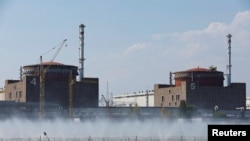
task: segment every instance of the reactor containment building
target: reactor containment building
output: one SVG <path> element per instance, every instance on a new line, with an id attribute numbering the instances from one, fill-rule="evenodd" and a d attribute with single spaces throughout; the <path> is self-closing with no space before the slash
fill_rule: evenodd
<path id="1" fill-rule="evenodd" d="M 5 96 L 5 101 L 10 101 L 32 103 L 40 103 L 40 107 L 52 104 L 57 105 L 64 109 L 73 108 L 94 108 L 98 107 L 99 99 L 99 78 L 90 78 L 84 77 L 84 52 L 84 27 L 85 27 L 82 23 L 79 27 L 79 33 L 80 45 L 79 49 L 80 53 L 79 59 L 80 67 L 75 66 L 71 65 L 67 65 L 55 61 L 41 62 L 37 64 L 27 65 L 20 68 L 20 80 L 5 80 L 4 92 Z M 76 78 L 80 73 L 79 79 Z"/>

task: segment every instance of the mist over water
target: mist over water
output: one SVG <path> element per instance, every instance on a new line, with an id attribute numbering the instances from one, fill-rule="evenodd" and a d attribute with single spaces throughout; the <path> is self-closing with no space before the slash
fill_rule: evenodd
<path id="1" fill-rule="evenodd" d="M 43 136 L 43 132 L 46 132 L 48 137 L 54 138 L 89 137 L 89 136 L 96 137 L 113 137 L 136 136 L 143 136 L 147 137 L 151 136 L 155 137 L 156 136 L 162 137 L 173 136 L 186 136 L 207 137 L 207 127 L 208 123 L 203 121 L 195 121 L 193 122 L 181 120 L 176 120 L 172 121 L 159 119 L 147 119 L 142 121 L 138 120 L 127 119 L 121 120 L 111 120 L 104 118 L 97 119 L 93 120 L 86 120 L 79 122 L 71 120 L 60 119 L 52 120 L 30 120 L 26 119 L 10 118 L 12 119 L 0 120 L 0 138 L 20 138 L 35 137 L 39 137 Z"/>

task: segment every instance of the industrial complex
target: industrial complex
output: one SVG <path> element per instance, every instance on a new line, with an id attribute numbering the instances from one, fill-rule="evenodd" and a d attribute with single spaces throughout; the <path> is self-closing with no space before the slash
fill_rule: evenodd
<path id="1" fill-rule="evenodd" d="M 223 109 L 231 110 L 240 107 L 246 109 L 246 83 L 230 83 L 230 85 L 224 86 L 224 76 L 223 72 L 217 71 L 216 67 L 212 67 L 208 68 L 203 68 L 199 67 L 177 72 L 174 73 L 170 72 L 170 78 L 174 78 L 175 84 L 173 84 L 171 79 L 170 84 L 155 84 L 153 90 L 148 90 L 137 93 L 114 96 L 114 106 L 132 105 L 137 104 L 141 107 L 179 107 L 182 100 L 186 101 L 187 104 L 203 109 L 212 109 L 216 106 Z M 176 75 L 174 77 L 172 75 Z"/>
<path id="2" fill-rule="evenodd" d="M 131 94 L 119 95 L 114 96 L 110 102 L 102 96 L 107 106 L 101 107 L 99 105 L 99 78 L 93 78 L 84 76 L 84 31 L 85 25 L 81 24 L 79 27 L 80 50 L 79 63 L 79 68 L 76 66 L 55 62 L 54 59 L 66 41 L 66 39 L 64 40 L 52 60 L 48 62 L 44 62 L 40 56 L 40 64 L 26 65 L 20 68 L 20 80 L 5 80 L 5 84 L 4 88 L 0 89 L 0 97 L 2 101 L 0 103 L 0 108 L 3 109 L 9 106 L 13 108 L 16 107 L 20 110 L 34 114 L 41 117 L 45 115 L 49 110 L 62 111 L 68 115 L 80 116 L 89 116 L 89 113 L 102 113 L 109 112 L 122 115 L 128 112 L 130 107 L 141 107 L 141 112 L 154 114 L 160 111 L 162 107 L 175 109 L 179 107 L 182 101 L 185 101 L 187 105 L 191 105 L 199 109 L 213 109 L 216 107 L 217 109 L 230 110 L 247 109 L 246 100 L 246 83 L 235 83 L 231 82 L 231 34 L 228 35 L 229 62 L 228 67 L 228 74 L 218 71 L 216 67 L 212 66 L 208 68 L 198 67 L 176 72 L 170 72 L 169 84 L 154 84 L 154 89 Z M 227 76 L 227 86 L 224 85 L 224 76 Z"/>
<path id="3" fill-rule="evenodd" d="M 4 101 L 10 101 L 20 103 L 33 103 L 34 107 L 38 108 L 40 116 L 42 117 L 47 107 L 58 107 L 61 109 L 68 109 L 70 112 L 72 108 L 81 108 L 85 107 L 92 108 L 97 108 L 98 106 L 99 92 L 98 94 L 99 86 L 99 82 L 98 78 L 92 78 L 84 77 L 84 27 L 85 27 L 82 23 L 79 27 L 80 49 L 79 70 L 77 66 L 67 65 L 54 61 L 57 55 L 67 40 L 65 39 L 62 43 L 53 57 L 50 62 L 43 62 L 41 55 L 40 60 L 40 64 L 26 65 L 20 68 L 20 80 L 5 80 L 5 85 L 3 91 L 2 89 Z M 76 79 L 79 74 L 79 80 Z"/>
<path id="4" fill-rule="evenodd" d="M 182 100 L 184 100 L 188 105 L 192 105 L 198 108 L 205 109 L 212 109 L 216 107 L 223 109 L 232 110 L 237 108 L 245 109 L 249 106 L 246 105 L 246 83 L 231 83 L 231 40 L 232 34 L 227 34 L 228 42 L 228 47 L 229 61 L 227 66 L 228 70 L 227 74 L 217 70 L 217 67 L 211 66 L 208 68 L 197 67 L 182 71 L 174 72 L 170 72 L 169 79 L 169 84 L 155 84 L 153 90 L 148 90 L 137 93 L 117 96 L 114 97 L 114 104 L 117 106 L 136 103 L 140 106 L 144 106 L 163 107 L 179 107 Z M 228 84 L 224 85 L 224 76 L 226 76 L 227 83 Z M 175 82 L 173 85 L 173 81 Z"/>

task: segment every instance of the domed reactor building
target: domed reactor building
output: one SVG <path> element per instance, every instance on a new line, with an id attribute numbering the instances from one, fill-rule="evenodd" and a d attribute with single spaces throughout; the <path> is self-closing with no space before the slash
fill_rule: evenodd
<path id="1" fill-rule="evenodd" d="M 93 108 L 98 107 L 99 95 L 99 78 L 90 78 L 84 77 L 83 68 L 83 63 L 84 59 L 83 52 L 83 36 L 84 32 L 83 28 L 86 27 L 82 24 L 78 27 L 80 27 L 80 57 L 79 61 L 80 67 L 75 66 L 71 65 L 67 65 L 60 63 L 52 61 L 48 62 L 43 62 L 41 58 L 41 63 L 32 65 L 28 65 L 21 67 L 20 72 L 20 80 L 6 80 L 4 89 L 5 95 L 5 101 L 11 101 L 29 103 L 33 103 L 34 105 L 38 105 L 38 109 L 40 106 L 40 110 L 46 110 L 46 107 L 58 105 L 61 109 L 76 108 Z M 79 79 L 76 78 L 79 76 Z"/>
<path id="2" fill-rule="evenodd" d="M 170 81 L 170 85 L 162 84 L 154 84 L 155 100 L 155 106 L 172 107 L 179 107 L 182 100 L 184 100 L 187 105 L 191 105 L 197 107 L 197 108 L 212 109 L 216 107 L 227 110 L 232 110 L 241 107 L 246 107 L 246 83 L 231 83 L 230 85 L 224 86 L 224 73 L 220 71 L 217 71 L 216 67 L 204 68 L 196 67 L 198 68 L 193 68 L 183 71 L 175 72 L 175 73 L 170 73 L 170 80 L 173 74 L 174 74 L 174 78 L 175 84 Z"/>
<path id="3" fill-rule="evenodd" d="M 231 83 L 231 39 L 232 35 L 228 34 L 226 37 L 228 38 L 228 54 L 229 56 L 227 68 L 228 70 L 227 75 L 220 71 L 217 71 L 217 67 L 212 66 L 208 68 L 201 68 L 199 67 L 173 73 L 170 72 L 170 85 L 162 84 L 155 84 L 154 86 L 155 98 L 154 103 L 155 101 L 155 106 L 170 107 L 179 107 L 181 102 L 181 101 L 185 101 L 187 105 L 191 105 L 197 108 L 212 109 L 216 110 L 217 109 L 233 110 L 238 109 L 246 109 L 246 83 Z M 224 76 L 228 77 L 227 78 L 227 85 L 224 86 Z M 175 84 L 172 83 L 172 73 L 174 76 Z"/>

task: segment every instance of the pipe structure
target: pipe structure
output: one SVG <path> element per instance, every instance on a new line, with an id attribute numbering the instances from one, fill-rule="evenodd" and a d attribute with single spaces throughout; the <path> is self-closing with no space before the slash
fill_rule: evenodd
<path id="1" fill-rule="evenodd" d="M 82 81 L 84 77 L 84 59 L 85 61 L 84 54 L 84 30 L 85 26 L 84 24 L 80 24 L 79 27 L 79 33 L 80 45 L 79 52 L 80 50 L 79 55 L 79 76 L 80 74 L 79 78 L 81 82 Z"/>
<path id="2" fill-rule="evenodd" d="M 229 59 L 229 63 L 227 67 L 228 71 L 227 78 L 227 85 L 230 86 L 231 84 L 231 66 L 232 68 L 231 59 L 231 39 L 232 35 L 230 34 L 229 33 L 226 37 L 228 38 L 228 51 Z"/>

